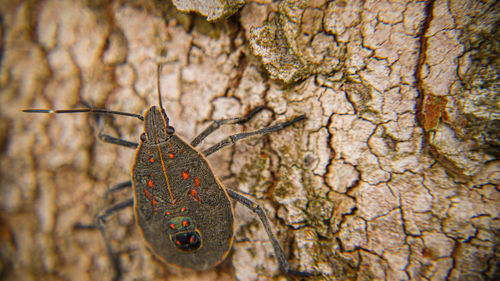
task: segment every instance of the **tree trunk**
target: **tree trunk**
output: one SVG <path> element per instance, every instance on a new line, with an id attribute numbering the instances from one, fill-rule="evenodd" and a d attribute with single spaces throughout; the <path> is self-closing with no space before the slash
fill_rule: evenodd
<path id="1" fill-rule="evenodd" d="M 107 195 L 109 187 L 129 179 L 135 150 L 100 142 L 96 136 L 101 132 L 138 143 L 144 129 L 139 119 L 91 114 L 30 114 L 20 112 L 28 108 L 67 109 L 93 107 L 142 114 L 152 105 L 158 105 L 156 65 L 161 64 L 160 83 L 162 101 L 172 125 L 180 137 L 190 141 L 214 120 L 242 116 L 261 104 L 267 108 L 244 125 L 224 126 L 200 145 L 200 151 L 234 133 L 250 131 L 306 114 L 307 119 L 276 133 L 241 141 L 208 157 L 215 173 L 228 188 L 242 192 L 262 205 L 293 269 L 321 274 L 305 280 L 498 280 L 500 150 L 498 77 L 500 72 L 498 19 L 500 5 L 494 1 L 328 1 L 324 0 L 238 1 L 225 12 L 199 11 L 202 15 L 181 13 L 170 1 L 3 1 L 0 5 L 1 15 L 0 210 L 0 276 L 6 280 L 111 280 L 115 273 L 101 233 L 95 228 L 96 216 L 114 204 L 132 197 L 132 190 L 125 189 Z M 108 220 L 105 227 L 125 280 L 270 280 L 282 275 L 268 236 L 256 215 L 235 202 L 235 239 L 232 252 L 220 266 L 201 273 L 177 269 L 160 262 L 148 249 L 135 223 L 133 208 L 125 209 Z"/>

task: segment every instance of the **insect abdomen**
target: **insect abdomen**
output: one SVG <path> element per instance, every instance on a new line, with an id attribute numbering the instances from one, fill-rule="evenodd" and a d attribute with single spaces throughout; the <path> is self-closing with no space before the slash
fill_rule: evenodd
<path id="1" fill-rule="evenodd" d="M 209 165 L 204 157 L 188 144 L 174 135 L 169 141 L 160 144 L 148 145 L 140 144 L 136 157 L 133 170 L 134 184 L 134 190 L 136 197 L 135 209 L 137 222 L 152 251 L 168 263 L 197 270 L 204 270 L 222 261 L 232 246 L 233 228 L 233 216 L 231 203 L 221 183 L 215 178 Z M 175 237 L 194 237 L 201 239 L 201 247 L 197 243 L 195 251 L 182 251 L 180 246 L 173 244 L 179 240 Z M 181 216 L 190 222 L 189 229 L 181 229 L 182 225 L 172 223 L 178 221 Z M 148 177 L 152 171 L 152 184 Z"/>

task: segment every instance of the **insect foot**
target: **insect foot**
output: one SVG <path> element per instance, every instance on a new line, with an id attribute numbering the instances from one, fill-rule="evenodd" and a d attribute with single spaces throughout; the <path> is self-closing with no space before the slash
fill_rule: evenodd
<path id="1" fill-rule="evenodd" d="M 286 273 L 304 276 L 315 275 L 311 273 L 291 270 L 289 264 L 277 239 L 271 230 L 269 222 L 262 208 L 250 199 L 234 191 L 225 188 L 215 175 L 206 157 L 226 146 L 251 137 L 277 132 L 305 120 L 305 115 L 298 116 L 288 121 L 257 130 L 233 135 L 201 152 L 195 147 L 212 133 L 224 125 L 245 123 L 265 108 L 258 107 L 243 117 L 215 121 L 189 143 L 180 138 L 169 123 L 169 119 L 162 105 L 158 89 L 159 107 L 153 105 L 141 115 L 103 109 L 72 109 L 64 110 L 28 109 L 23 111 L 30 113 L 52 113 L 56 114 L 91 113 L 120 115 L 138 118 L 143 122 L 144 130 L 137 143 L 107 135 L 100 131 L 99 138 L 104 142 L 136 149 L 135 157 L 131 169 L 131 179 L 113 186 L 109 192 L 132 187 L 133 197 L 115 205 L 101 213 L 97 219 L 97 225 L 103 236 L 116 273 L 116 279 L 120 279 L 121 273 L 119 262 L 115 257 L 105 229 L 105 223 L 108 217 L 126 208 L 133 206 L 136 222 L 149 249 L 165 263 L 179 267 L 202 271 L 218 265 L 225 259 L 232 247 L 234 232 L 234 217 L 231 199 L 241 203 L 257 215 L 264 226 L 282 271 Z"/>

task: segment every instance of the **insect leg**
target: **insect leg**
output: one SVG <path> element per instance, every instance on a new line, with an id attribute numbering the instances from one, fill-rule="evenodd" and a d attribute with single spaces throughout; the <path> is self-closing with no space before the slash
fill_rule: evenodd
<path id="1" fill-rule="evenodd" d="M 126 200 L 115 205 L 105 210 L 102 214 L 97 217 L 97 224 L 102 235 L 103 236 L 108 253 L 116 274 L 113 280 L 119 280 L 121 277 L 121 272 L 120 265 L 118 260 L 115 256 L 110 242 L 106 232 L 104 224 L 109 216 L 113 215 L 121 210 L 133 205 L 133 198 L 129 198 L 131 199 Z"/>
<path id="2" fill-rule="evenodd" d="M 142 115 L 132 113 L 116 111 L 94 108 L 90 108 L 86 109 L 67 109 L 61 110 L 39 109 L 26 109 L 22 112 L 31 113 L 45 113 L 50 114 L 57 113 L 61 114 L 82 113 L 107 114 L 114 115 L 120 115 L 124 116 L 135 117 L 143 121 L 144 119 Z M 102 133 L 102 129 L 99 135 L 99 139 L 105 142 L 133 148 L 137 148 L 138 144 L 136 143 L 110 136 Z"/>
<path id="3" fill-rule="evenodd" d="M 297 122 L 306 119 L 305 115 L 300 115 L 292 120 L 281 123 L 276 124 L 262 129 L 250 132 L 246 132 L 233 135 L 230 136 L 224 140 L 203 151 L 204 156 L 207 156 L 223 148 L 224 147 L 246 138 L 257 135 L 262 135 L 274 132 L 279 131 Z"/>
<path id="4" fill-rule="evenodd" d="M 128 187 L 131 187 L 132 185 L 132 181 L 128 180 L 129 181 L 122 182 L 114 185 L 106 191 L 106 197 L 110 196 L 108 195 L 110 194 Z"/>
<path id="5" fill-rule="evenodd" d="M 98 118 L 97 121 L 99 125 L 99 132 L 98 137 L 101 141 L 112 144 L 118 145 L 135 149 L 139 146 L 138 145 L 137 143 L 115 137 L 105 134 L 104 133 L 104 125 L 106 123 L 99 119 Z M 97 117 L 99 117 L 99 114 L 97 114 Z"/>
<path id="6" fill-rule="evenodd" d="M 265 229 L 271 242 L 278 260 L 280 268 L 285 273 L 303 276 L 309 276 L 314 275 L 313 273 L 291 270 L 288 262 L 279 243 L 271 230 L 269 222 L 262 208 L 256 203 L 244 196 L 239 193 L 229 189 L 226 190 L 229 196 L 234 199 L 241 203 L 259 216 L 259 218 L 264 226 Z"/>
<path id="7" fill-rule="evenodd" d="M 119 145 L 135 149 L 138 147 L 138 143 L 133 142 L 126 140 L 125 140 L 108 135 L 101 132 L 100 132 L 98 136 L 101 141 L 108 143 Z"/>
<path id="8" fill-rule="evenodd" d="M 209 135 L 215 131 L 223 125 L 230 124 L 243 124 L 247 122 L 252 118 L 258 113 L 266 108 L 266 107 L 262 106 L 258 106 L 253 110 L 245 116 L 236 118 L 223 119 L 214 121 L 214 122 L 197 136 L 191 141 L 191 146 L 195 147 L 200 143 Z"/>
<path id="9" fill-rule="evenodd" d="M 99 224 L 104 223 L 106 222 L 108 217 L 118 212 L 123 209 L 124 209 L 133 205 L 133 198 L 131 198 L 116 204 L 105 210 L 102 214 L 98 216 L 98 222 Z"/>

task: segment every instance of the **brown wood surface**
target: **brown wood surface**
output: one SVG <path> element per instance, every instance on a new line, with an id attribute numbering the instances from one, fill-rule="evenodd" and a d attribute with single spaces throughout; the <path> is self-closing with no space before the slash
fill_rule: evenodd
<path id="1" fill-rule="evenodd" d="M 394 1 L 390 0 L 356 1 L 248 1 L 233 17 L 210 24 L 200 15 L 179 13 L 170 1 L 95 1 L 44 0 L 38 1 L 0 1 L 1 78 L 0 84 L 0 280 L 111 280 L 113 273 L 103 239 L 96 229 L 75 228 L 75 224 L 92 225 L 97 214 L 113 204 L 131 197 L 129 189 L 105 197 L 109 186 L 129 179 L 134 150 L 101 143 L 96 137 L 101 127 L 108 134 L 137 142 L 143 129 L 140 121 L 126 117 L 100 117 L 89 115 L 34 115 L 20 112 L 27 108 L 67 109 L 90 106 L 142 114 L 147 107 L 156 103 L 156 65 L 165 62 L 161 76 L 163 102 L 177 133 L 189 141 L 215 119 L 241 116 L 262 104 L 269 108 L 246 125 L 225 127 L 206 140 L 202 149 L 234 133 L 258 128 L 305 113 L 308 120 L 281 132 L 241 142 L 208 157 L 217 175 L 226 186 L 255 198 L 264 208 L 293 268 L 322 273 L 307 280 L 498 280 L 499 211 L 498 110 L 498 4 L 493 1 Z M 199 273 L 167 268 L 148 251 L 134 221 L 131 207 L 112 217 L 106 226 L 124 271 L 122 280 L 288 280 L 281 274 L 266 233 L 255 215 L 240 205 L 235 206 L 236 238 L 232 253 L 220 267 Z"/>

